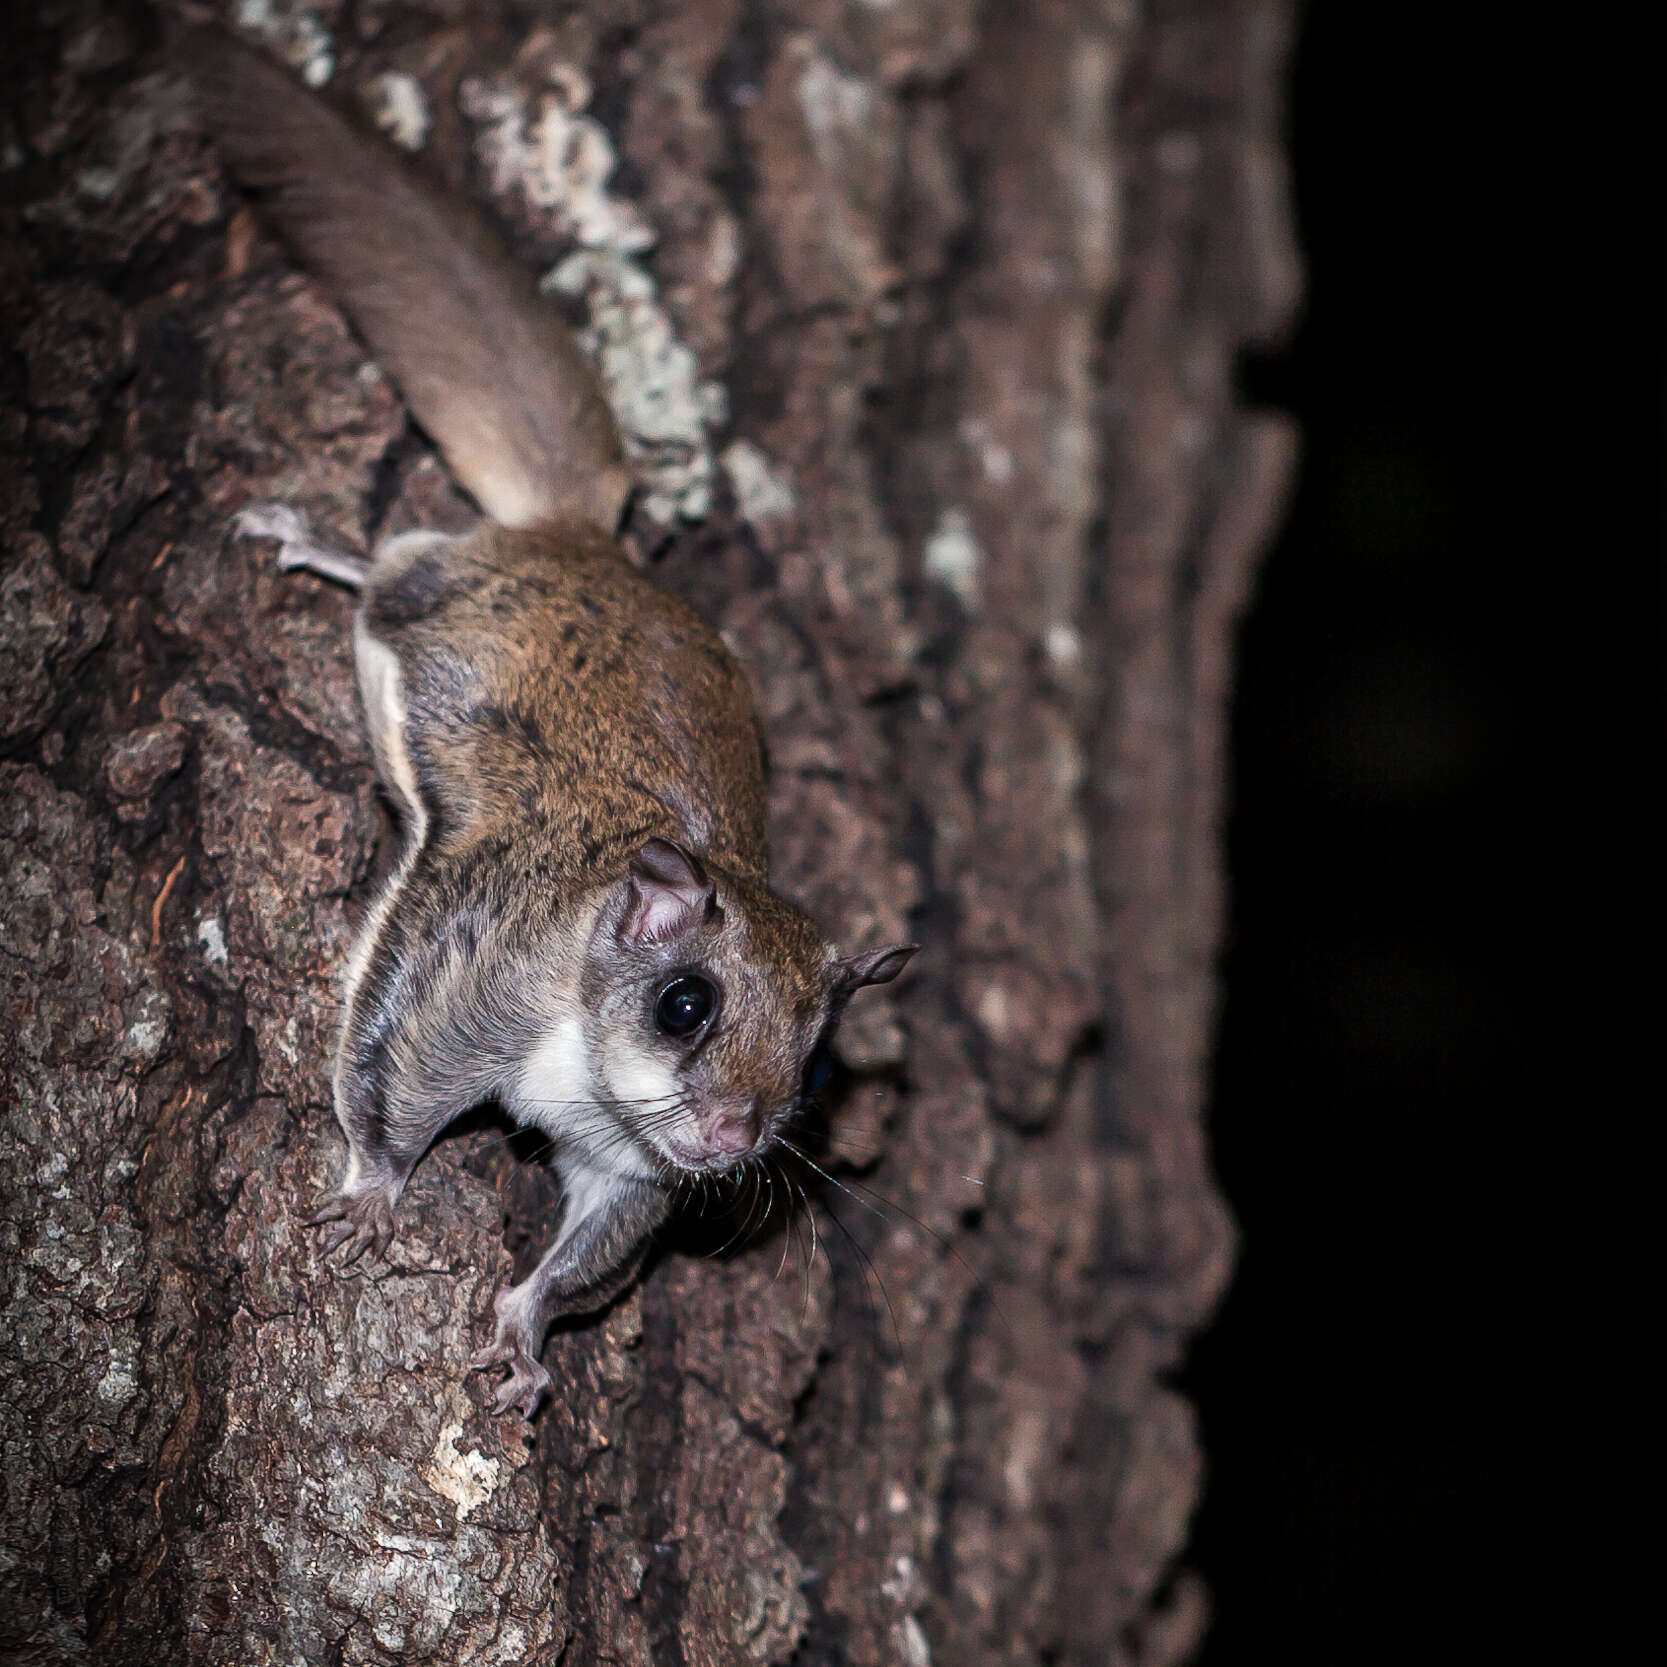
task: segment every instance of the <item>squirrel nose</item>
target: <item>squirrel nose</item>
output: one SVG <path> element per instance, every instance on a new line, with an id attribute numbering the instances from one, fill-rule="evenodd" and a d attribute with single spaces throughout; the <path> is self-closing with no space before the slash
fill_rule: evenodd
<path id="1" fill-rule="evenodd" d="M 717 1113 L 709 1126 L 707 1137 L 709 1144 L 714 1151 L 727 1155 L 740 1155 L 749 1151 L 756 1145 L 762 1122 L 761 1105 L 756 1097 L 744 1106 L 728 1108 Z"/>

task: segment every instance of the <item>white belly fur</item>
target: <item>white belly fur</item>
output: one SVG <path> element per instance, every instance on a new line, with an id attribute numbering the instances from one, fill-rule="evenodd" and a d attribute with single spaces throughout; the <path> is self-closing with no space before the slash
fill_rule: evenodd
<path id="1" fill-rule="evenodd" d="M 517 1121 L 537 1127 L 552 1139 L 552 1160 L 566 1179 L 586 1171 L 618 1177 L 653 1177 L 655 1163 L 613 1113 L 602 1103 L 581 1021 L 575 1014 L 558 1019 L 542 1036 L 504 1102 Z"/>

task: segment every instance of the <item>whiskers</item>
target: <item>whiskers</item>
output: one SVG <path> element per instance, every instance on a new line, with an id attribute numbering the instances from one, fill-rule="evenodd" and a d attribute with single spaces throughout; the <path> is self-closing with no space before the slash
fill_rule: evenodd
<path id="1" fill-rule="evenodd" d="M 515 1114 L 539 1113 L 533 1121 L 521 1121 L 521 1128 L 544 1130 L 544 1139 L 514 1148 L 526 1162 L 541 1162 L 565 1150 L 579 1158 L 602 1163 L 628 1150 L 651 1167 L 655 1180 L 669 1187 L 688 1174 L 662 1153 L 656 1138 L 690 1117 L 692 1105 L 687 1093 L 675 1092 L 659 1097 L 598 1099 L 594 1097 L 566 1100 L 514 1096 Z M 545 1128 L 545 1119 L 565 1125 L 552 1130 Z"/>
<path id="2" fill-rule="evenodd" d="M 881 1220 L 889 1222 L 898 1215 L 916 1226 L 949 1254 L 976 1283 L 983 1283 L 979 1273 L 951 1241 L 911 1211 L 852 1176 L 848 1184 L 831 1173 L 783 1135 L 777 1135 L 778 1142 L 813 1171 L 825 1182 Z M 1005 1326 L 1008 1322 L 991 1293 L 992 1307 Z M 830 1207 L 829 1216 L 845 1231 L 843 1224 Z M 862 1255 L 854 1238 L 847 1231 L 846 1236 Z M 864 1255 L 864 1260 L 872 1269 L 872 1262 Z M 893 1314 L 893 1327 L 896 1332 L 896 1322 Z"/>
<path id="3" fill-rule="evenodd" d="M 857 1273 L 873 1334 L 902 1356 L 906 1353 L 900 1321 L 877 1257 L 877 1234 L 855 1230 L 840 1207 L 846 1200 L 879 1223 L 910 1222 L 977 1280 L 981 1277 L 953 1242 L 906 1207 L 849 1172 L 848 1161 L 820 1151 L 799 1120 L 804 1104 L 780 1121 L 757 1150 L 721 1168 L 696 1169 L 677 1163 L 662 1151 L 660 1138 L 692 1120 L 697 1109 L 689 1092 L 676 1092 L 653 1098 L 608 1100 L 514 1099 L 515 1116 L 532 1119 L 519 1140 L 505 1132 L 504 1144 L 526 1163 L 567 1155 L 605 1169 L 626 1152 L 669 1194 L 690 1235 L 684 1250 L 718 1260 L 776 1233 L 782 1240 L 772 1279 L 779 1283 L 795 1263 L 801 1284 L 800 1321 L 809 1314 L 818 1256 L 827 1257 L 831 1272 L 842 1258 L 828 1254 L 835 1242 L 848 1247 L 849 1266 Z M 825 1240 L 820 1228 L 824 1216 L 839 1237 Z M 708 1223 L 703 1231 L 690 1220 Z"/>

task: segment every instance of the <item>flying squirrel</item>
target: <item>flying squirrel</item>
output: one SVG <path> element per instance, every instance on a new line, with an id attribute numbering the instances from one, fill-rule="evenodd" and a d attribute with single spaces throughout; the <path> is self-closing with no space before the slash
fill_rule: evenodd
<path id="1" fill-rule="evenodd" d="M 347 971 L 333 1103 L 350 1151 L 344 1177 L 310 1217 L 345 1261 L 387 1249 L 402 1188 L 434 1138 L 460 1114 L 487 1100 L 546 1135 L 565 1198 L 559 1233 L 530 1276 L 496 1294 L 494 1340 L 471 1359 L 474 1370 L 508 1367 L 495 1407 L 531 1418 L 551 1378 L 538 1359 L 552 1318 L 600 1309 L 631 1281 L 681 1179 L 724 1173 L 763 1154 L 820 1084 L 831 1034 L 854 991 L 895 978 L 916 950 L 906 943 L 843 959 L 808 917 L 769 888 L 762 733 L 744 675 L 710 624 L 632 565 L 615 538 L 630 485 L 620 434 L 596 374 L 550 305 L 469 207 L 424 181 L 400 153 L 223 31 L 200 28 L 177 43 L 227 168 L 348 317 L 487 519 L 467 536 L 415 531 L 385 538 L 366 559 L 317 545 L 292 511 L 245 512 L 241 531 L 281 536 L 280 564 L 308 568 L 361 594 L 352 642 L 376 768 L 401 817 L 403 851 L 363 925 Z"/>

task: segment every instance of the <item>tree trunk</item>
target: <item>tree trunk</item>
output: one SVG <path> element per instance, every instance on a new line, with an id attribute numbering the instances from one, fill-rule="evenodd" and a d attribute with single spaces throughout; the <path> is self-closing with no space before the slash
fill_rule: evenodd
<path id="1" fill-rule="evenodd" d="M 344 540 L 469 516 L 385 380 L 225 184 L 142 11 L 70 1 L 14 11 L 1 282 L 6 315 L 0 953 L 6 967 L 3 1404 L 6 1469 L 0 1644 L 17 1661 L 125 1663 L 1142 1663 L 1179 1660 L 1204 1624 L 1199 1583 L 1176 1573 L 1201 1467 L 1188 1407 L 1164 1382 L 1223 1284 L 1232 1234 L 1206 1171 L 1200 1117 L 1219 925 L 1223 721 L 1234 619 L 1289 466 L 1288 434 L 1234 401 L 1234 356 L 1286 317 L 1294 286 L 1275 119 L 1287 0 L 972 1 L 614 0 L 571 9 L 470 0 L 238 7 L 275 52 L 381 114 L 461 188 L 491 204 L 527 262 L 549 269 L 602 361 L 648 484 L 633 526 L 644 557 L 720 622 L 755 679 L 771 740 L 776 877 L 851 948 L 910 933 L 926 945 L 909 979 L 854 1008 L 808 1203 L 686 1221 L 608 1315 L 551 1337 L 555 1395 L 534 1427 L 491 1419 L 467 1367 L 496 1287 L 555 1220 L 555 1184 L 484 1116 L 419 1167 L 387 1262 L 343 1278 L 299 1224 L 341 1159 L 328 1090 L 339 970 L 393 832 L 378 807 L 349 664 L 350 599 L 228 535 L 238 506 L 283 498 Z"/>

